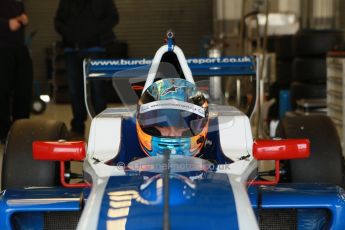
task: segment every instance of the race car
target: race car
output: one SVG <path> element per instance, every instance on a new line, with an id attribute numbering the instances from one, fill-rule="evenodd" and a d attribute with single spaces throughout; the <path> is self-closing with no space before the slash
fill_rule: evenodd
<path id="1" fill-rule="evenodd" d="M 137 83 L 145 77 L 145 83 L 128 85 L 140 92 L 129 93 L 126 87 L 115 82 L 114 86 L 125 91 L 122 96 L 125 107 L 108 109 L 93 118 L 87 145 L 84 141 L 65 141 L 65 127 L 61 122 L 53 121 L 21 120 L 12 127 L 6 144 L 2 177 L 2 189 L 0 200 L 0 229 L 197 229 L 345 229 L 345 194 L 343 189 L 336 185 L 313 183 L 279 183 L 281 170 L 280 160 L 289 161 L 308 157 L 310 153 L 310 141 L 304 139 L 253 140 L 250 119 L 250 110 L 247 115 L 233 106 L 213 104 L 209 86 L 196 82 L 193 76 L 227 76 L 231 75 L 256 77 L 258 61 L 255 56 L 187 59 L 169 34 L 167 43 L 158 50 L 152 60 L 86 60 L 84 64 L 86 95 L 89 80 L 99 78 L 130 79 L 131 83 Z M 275 160 L 275 172 L 258 172 L 259 160 Z M 83 161 L 83 176 L 71 172 L 70 161 Z M 139 95 L 135 106 L 131 105 L 135 95 Z M 254 105 L 256 100 L 247 100 Z M 274 177 L 263 179 L 263 175 Z M 253 99 L 254 93 L 246 99 Z M 91 116 L 93 110 L 88 106 Z"/>

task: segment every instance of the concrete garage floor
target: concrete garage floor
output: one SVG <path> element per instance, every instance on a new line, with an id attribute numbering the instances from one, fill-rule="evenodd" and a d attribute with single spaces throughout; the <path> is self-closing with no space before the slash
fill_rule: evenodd
<path id="1" fill-rule="evenodd" d="M 72 118 L 72 113 L 71 106 L 68 104 L 61 104 L 49 103 L 48 102 L 46 111 L 42 114 L 38 115 L 31 115 L 31 119 L 39 119 L 52 120 L 56 120 L 64 122 L 69 130 L 70 128 L 70 122 Z M 86 123 L 86 138 L 88 135 L 89 129 L 91 121 L 89 117 Z"/>

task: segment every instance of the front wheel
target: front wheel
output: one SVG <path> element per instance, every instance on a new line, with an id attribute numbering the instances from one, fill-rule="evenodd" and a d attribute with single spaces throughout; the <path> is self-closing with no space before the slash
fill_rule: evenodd
<path id="1" fill-rule="evenodd" d="M 35 120 L 24 119 L 22 120 L 17 120 L 10 129 L 5 147 L 4 154 L 2 172 L 2 189 L 15 188 L 20 188 L 30 186 L 60 186 L 59 177 L 59 162 L 47 161 L 36 161 L 33 159 L 32 148 L 32 142 L 38 140 L 56 141 L 62 139 L 66 139 L 67 130 L 65 124 L 57 121 Z"/>
<path id="2" fill-rule="evenodd" d="M 301 159 L 282 162 L 285 164 L 287 173 L 287 182 L 298 182 L 324 183 L 335 184 L 345 188 L 344 171 L 344 160 L 340 141 L 335 127 L 331 119 L 327 116 L 318 115 L 316 116 L 304 116 L 286 117 L 281 121 L 277 131 L 279 137 L 286 138 L 307 138 L 310 140 L 311 152 L 309 159 Z"/>

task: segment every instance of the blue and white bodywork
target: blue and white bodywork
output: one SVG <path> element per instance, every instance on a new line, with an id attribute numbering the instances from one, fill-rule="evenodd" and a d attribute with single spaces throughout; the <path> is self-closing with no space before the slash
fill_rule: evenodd
<path id="1" fill-rule="evenodd" d="M 263 213 L 286 210 L 296 216 L 296 228 L 301 229 L 328 229 L 339 230 L 345 228 L 345 191 L 337 186 L 314 184 L 285 184 L 258 186 L 250 184 L 257 176 L 257 161 L 253 155 L 253 138 L 249 117 L 234 107 L 219 105 L 209 105 L 211 127 L 207 138 L 213 143 L 212 160 L 183 156 L 170 156 L 168 177 L 166 171 L 164 156 L 147 157 L 141 153 L 135 129 L 136 106 L 126 106 L 126 108 L 110 108 L 93 118 L 87 145 L 87 154 L 83 164 L 85 180 L 92 184 L 91 188 L 35 188 L 13 189 L 2 191 L 0 198 L 0 229 L 10 229 L 20 225 L 24 228 L 43 229 L 45 224 L 44 214 L 50 212 L 79 213 L 77 229 L 195 229 L 248 229 L 253 230 L 264 227 Z M 144 59 L 121 60 L 89 60 L 84 64 L 85 78 L 106 77 L 113 76 L 115 72 L 151 63 L 144 89 L 154 82 L 162 55 L 174 51 L 187 81 L 194 82 L 193 76 L 256 75 L 256 58 L 251 56 L 237 57 L 186 59 L 181 49 L 175 45 L 167 44 L 159 49 L 152 61 Z"/>
<path id="2" fill-rule="evenodd" d="M 223 164 L 213 165 L 206 173 L 202 167 L 194 169 L 190 172 L 190 165 L 208 165 L 199 158 L 174 159 L 183 166 L 183 162 L 194 161 L 186 165 L 184 170 L 170 179 L 171 186 L 170 201 L 170 223 L 172 228 L 183 228 L 199 227 L 203 229 L 216 228 L 250 229 L 258 229 L 256 218 L 251 206 L 249 198 L 246 194 L 246 183 L 249 176 L 256 168 L 256 162 L 251 155 L 253 140 L 248 117 L 233 107 L 213 105 L 210 110 L 213 119 L 217 119 L 217 127 L 213 128 L 220 131 L 218 141 L 221 148 L 219 152 L 228 153 L 224 156 L 230 160 L 232 164 Z M 85 171 L 96 181 L 98 189 L 91 191 L 89 198 L 94 201 L 86 204 L 79 227 L 81 229 L 93 227 L 110 225 L 126 227 L 142 228 L 141 224 L 144 220 L 139 216 L 144 215 L 149 229 L 161 229 L 163 225 L 162 178 L 157 178 L 150 172 L 142 173 L 124 172 L 117 165 L 125 165 L 130 162 L 120 155 L 129 156 L 131 149 L 126 153 L 123 145 L 137 142 L 133 117 L 137 108 L 133 107 L 124 113 L 122 109 L 109 109 L 93 119 L 90 133 L 88 149 L 88 156 L 84 164 Z M 207 59 L 192 59 L 188 62 L 200 63 L 216 61 L 220 63 L 228 62 L 227 68 L 238 74 L 251 74 L 255 73 L 253 57 L 230 57 L 217 60 Z M 154 58 L 143 90 L 153 83 L 160 61 L 164 53 L 168 52 L 169 46 L 165 45 L 158 50 Z M 107 77 L 107 73 L 115 72 L 110 70 L 114 65 L 107 65 L 106 60 L 95 62 L 89 61 L 95 65 L 89 67 L 91 77 L 96 75 Z M 194 78 L 181 49 L 175 45 L 174 50 L 187 81 L 194 82 Z M 194 68 L 197 72 L 202 67 L 219 73 L 226 70 L 213 68 L 208 64 L 199 64 L 199 68 Z M 100 215 L 96 215 L 87 209 L 95 210 L 95 202 L 99 206 Z M 106 163 L 115 159 L 122 159 L 115 163 L 115 167 Z M 239 67 L 243 66 L 246 68 L 228 68 L 235 66 Z M 199 218 L 210 214 L 210 218 Z M 145 182 L 150 184 L 145 188 Z M 106 65 L 99 65 L 102 61 Z M 240 160 L 245 156 L 246 160 Z M 120 204 L 126 204 L 123 208 Z M 94 159 L 98 160 L 96 165 Z M 148 198 L 144 196 L 151 194 Z M 130 201 L 126 200 L 130 196 Z M 139 151 L 138 147 L 135 151 Z"/>

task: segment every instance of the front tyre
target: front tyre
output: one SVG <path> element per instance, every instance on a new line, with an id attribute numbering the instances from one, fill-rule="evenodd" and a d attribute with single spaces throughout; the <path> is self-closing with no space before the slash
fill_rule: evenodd
<path id="1" fill-rule="evenodd" d="M 36 161 L 33 159 L 32 148 L 32 142 L 38 140 L 56 141 L 62 139 L 66 139 L 67 130 L 65 125 L 61 122 L 50 120 L 23 119 L 21 120 L 17 120 L 10 129 L 4 151 L 2 174 L 2 189 L 15 188 L 20 188 L 30 186 L 60 186 L 59 177 L 59 162 L 47 161 Z"/>
<path id="2" fill-rule="evenodd" d="M 344 175 L 344 160 L 340 141 L 335 127 L 331 119 L 327 116 L 318 115 L 316 116 L 305 116 L 285 117 L 280 123 L 278 130 L 278 136 L 284 138 L 307 138 L 310 140 L 311 152 L 309 159 L 302 159 L 287 161 L 283 162 L 285 163 L 287 172 L 287 181 L 299 183 L 299 182 L 326 183 L 338 185 L 345 188 Z"/>

